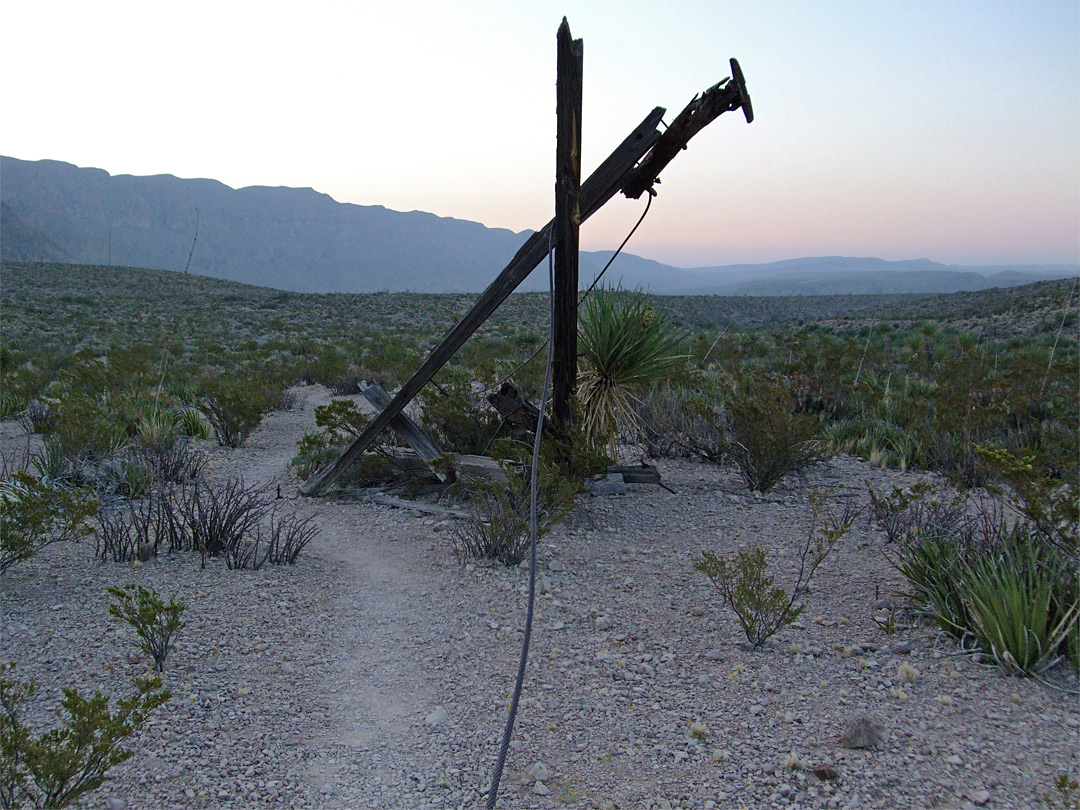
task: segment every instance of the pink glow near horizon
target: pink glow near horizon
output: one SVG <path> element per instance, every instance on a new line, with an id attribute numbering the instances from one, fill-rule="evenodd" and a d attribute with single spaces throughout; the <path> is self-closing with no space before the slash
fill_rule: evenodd
<path id="1" fill-rule="evenodd" d="M 727 56 L 738 56 L 744 68 L 758 118 L 750 127 L 734 114 L 714 123 L 666 170 L 653 211 L 628 250 L 659 261 L 684 266 L 766 261 L 810 255 L 867 255 L 969 264 L 1080 263 L 1080 6 L 1068 3 L 1022 4 L 991 0 L 974 6 L 921 0 L 889 4 L 676 1 L 659 17 L 648 0 L 508 3 L 474 0 L 451 5 L 419 0 L 382 6 L 328 1 L 287 13 L 260 5 L 195 3 L 182 13 L 129 0 L 110 0 L 102 5 L 19 4 L 4 11 L 9 36 L 3 56 L 8 75 L 21 78 L 5 85 L 5 124 L 0 152 L 24 159 L 51 158 L 119 173 L 212 177 L 230 185 L 309 185 L 342 201 L 437 213 L 519 231 L 539 227 L 551 216 L 554 139 L 554 33 L 563 13 L 585 43 L 584 166 L 587 174 L 656 103 L 676 113 L 694 93 L 727 75 Z M 641 206 L 624 201 L 584 225 L 581 242 L 586 249 L 613 249 L 636 219 Z"/>

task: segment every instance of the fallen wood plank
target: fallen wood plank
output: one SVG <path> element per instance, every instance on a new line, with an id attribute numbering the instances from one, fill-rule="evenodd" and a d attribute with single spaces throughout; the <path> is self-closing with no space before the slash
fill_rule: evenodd
<path id="1" fill-rule="evenodd" d="M 461 519 L 469 519 L 473 517 L 465 510 L 417 501 L 413 501 L 380 493 L 376 493 L 367 496 L 369 501 L 398 508 L 413 510 L 430 514 L 451 516 Z"/>
<path id="2" fill-rule="evenodd" d="M 456 479 L 493 481 L 499 483 L 508 483 L 508 479 L 505 471 L 496 460 L 485 456 L 462 454 L 445 454 L 441 457 L 446 460 L 454 474 Z M 430 474 L 430 465 L 415 452 L 406 448 L 387 448 L 384 452 L 394 463 L 407 472 L 423 474 Z"/>
<path id="3" fill-rule="evenodd" d="M 420 458 L 429 463 L 443 453 L 431 438 L 404 412 L 397 414 L 390 422 L 390 427 L 401 436 Z M 391 403 L 391 397 L 377 382 L 360 384 L 361 394 L 376 408 L 381 412 Z M 432 473 L 441 481 L 446 482 L 446 475 L 431 468 Z"/>
<path id="4" fill-rule="evenodd" d="M 648 465 L 613 465 L 607 467 L 607 474 L 621 474 L 625 483 L 662 485 L 660 473 L 656 467 Z"/>

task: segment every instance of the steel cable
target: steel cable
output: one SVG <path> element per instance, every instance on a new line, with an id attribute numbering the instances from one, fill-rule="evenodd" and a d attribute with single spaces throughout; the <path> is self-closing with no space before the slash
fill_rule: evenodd
<path id="1" fill-rule="evenodd" d="M 530 482 L 530 569 L 526 619 L 521 652 L 514 690 L 512 694 L 507 718 L 488 794 L 487 810 L 494 810 L 502 774 L 515 722 L 527 664 L 535 606 L 537 525 L 537 490 L 539 459 L 544 415 L 553 366 L 553 342 L 551 337 L 554 327 L 554 272 L 552 242 L 549 234 L 548 258 L 549 270 L 549 328 L 548 355 L 533 446 Z"/>

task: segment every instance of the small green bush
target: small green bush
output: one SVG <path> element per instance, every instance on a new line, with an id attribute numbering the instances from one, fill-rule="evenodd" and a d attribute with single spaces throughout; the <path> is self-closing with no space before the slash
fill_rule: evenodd
<path id="1" fill-rule="evenodd" d="M 508 483 L 504 484 L 492 482 L 477 482 L 469 493 L 472 518 L 452 531 L 451 536 L 455 550 L 462 559 L 471 558 L 492 559 L 510 567 L 520 563 L 529 552 L 531 498 L 528 477 L 507 466 Z M 573 505 L 576 487 L 551 467 L 541 469 L 537 497 L 537 538 L 547 533 L 555 522 L 563 517 Z"/>
<path id="2" fill-rule="evenodd" d="M 16 563 L 29 558 L 45 546 L 55 542 L 75 541 L 93 532 L 86 522 L 97 513 L 97 501 L 81 492 L 45 482 L 26 472 L 18 472 L 8 481 L 0 483 L 0 574 Z"/>
<path id="3" fill-rule="evenodd" d="M 731 394 L 726 404 L 728 427 L 725 454 L 737 467 L 749 489 L 766 492 L 786 475 L 800 472 L 823 456 L 826 449 L 821 441 L 822 424 L 815 416 L 796 412 L 794 399 L 787 385 L 780 379 L 767 378 L 744 383 Z"/>
<path id="4" fill-rule="evenodd" d="M 122 587 L 109 587 L 106 592 L 116 600 L 108 608 L 110 614 L 125 621 L 134 628 L 140 639 L 139 647 L 154 660 L 157 671 L 163 672 L 169 651 L 175 637 L 186 624 L 180 619 L 187 605 L 182 601 L 177 601 L 175 593 L 165 604 L 157 592 L 132 583 Z"/>
<path id="5" fill-rule="evenodd" d="M 60 726 L 36 735 L 22 719 L 22 709 L 37 690 L 33 680 L 23 683 L 9 676 L 14 664 L 0 665 L 0 807 L 9 810 L 28 806 L 38 808 L 64 808 L 101 785 L 108 770 L 128 759 L 133 754 L 119 745 L 140 727 L 152 711 L 169 699 L 171 693 L 162 689 L 160 677 L 134 679 L 135 693 L 118 701 L 115 711 L 110 711 L 108 697 L 97 691 L 87 699 L 75 689 L 64 689 L 61 709 L 56 713 L 62 722 Z"/>
<path id="6" fill-rule="evenodd" d="M 483 454 L 501 425 L 496 412 L 488 404 L 480 393 L 473 390 L 471 376 L 457 369 L 448 369 L 441 374 L 437 385 L 430 385 L 425 389 L 422 402 L 421 425 L 442 449 L 447 452 L 470 454 Z"/>
<path id="7" fill-rule="evenodd" d="M 290 463 L 296 468 L 298 477 L 306 478 L 336 459 L 349 441 L 360 435 L 369 421 L 369 417 L 360 410 L 355 401 L 346 399 L 334 399 L 329 403 L 315 408 L 316 425 L 322 430 L 305 433 L 298 443 L 297 454 Z"/>
<path id="8" fill-rule="evenodd" d="M 809 529 L 801 553 L 799 570 L 790 593 L 782 587 L 776 585 L 774 577 L 768 573 L 765 550 L 757 543 L 741 550 L 731 559 L 703 550 L 694 562 L 694 568 L 705 575 L 735 613 L 749 642 L 757 649 L 773 635 L 796 620 L 805 607 L 795 604 L 798 594 L 806 589 L 814 573 L 838 542 L 850 528 L 856 513 L 849 508 L 840 515 L 823 513 L 828 493 L 819 492 L 811 494 Z"/>
<path id="9" fill-rule="evenodd" d="M 266 377 L 253 373 L 236 372 L 203 378 L 201 389 L 200 407 L 210 424 L 219 445 L 234 448 L 241 447 L 259 425 L 266 414 L 274 410 L 281 389 L 274 387 Z"/>

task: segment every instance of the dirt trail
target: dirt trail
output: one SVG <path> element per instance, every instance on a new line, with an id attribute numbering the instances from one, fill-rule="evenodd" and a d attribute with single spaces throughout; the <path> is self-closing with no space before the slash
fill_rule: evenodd
<path id="1" fill-rule="evenodd" d="M 333 600 L 327 611 L 333 625 L 333 647 L 322 651 L 326 665 L 311 682 L 317 690 L 310 702 L 323 709 L 330 720 L 310 730 L 302 758 L 308 762 L 308 775 L 319 795 L 332 804 L 341 761 L 398 745 L 413 724 L 424 719 L 441 702 L 434 681 L 417 672 L 416 642 L 431 623 L 432 595 L 447 592 L 451 587 L 433 566 L 424 562 L 414 544 L 404 544 L 392 533 L 400 531 L 404 516 L 363 502 L 303 498 L 297 494 L 298 483 L 289 466 L 301 436 L 315 427 L 314 408 L 331 400 L 329 392 L 320 386 L 295 389 L 301 402 L 294 410 L 270 414 L 244 448 L 230 455 L 230 473 L 242 475 L 247 483 L 279 485 L 283 497 L 291 500 L 298 515 L 314 515 L 321 532 L 303 555 L 323 562 L 334 571 Z"/>

